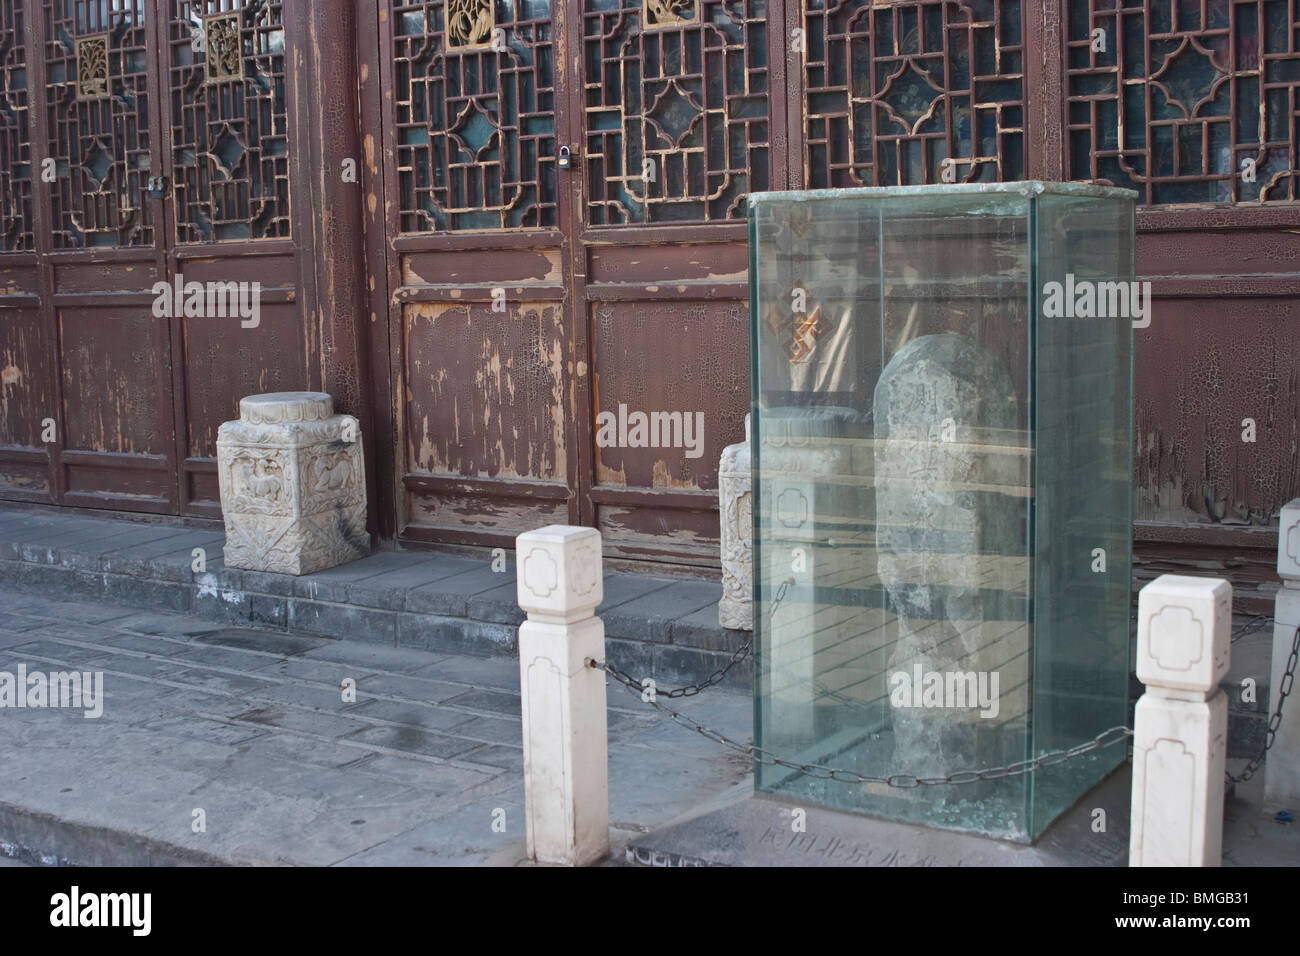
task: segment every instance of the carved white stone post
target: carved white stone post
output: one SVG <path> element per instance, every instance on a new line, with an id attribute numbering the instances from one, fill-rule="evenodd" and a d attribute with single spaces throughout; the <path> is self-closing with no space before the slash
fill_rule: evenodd
<path id="1" fill-rule="evenodd" d="M 1227 580 L 1163 574 L 1140 591 L 1136 674 L 1147 688 L 1137 704 L 1135 717 L 1131 815 L 1130 866 L 1217 866 L 1221 864 L 1228 701 L 1219 684 L 1229 670 L 1232 588 Z"/>
<path id="2" fill-rule="evenodd" d="M 751 445 L 750 420 L 748 413 L 745 418 L 745 441 L 725 447 L 721 456 L 718 477 L 721 523 L 721 555 L 723 596 L 719 603 L 719 622 L 723 628 L 753 630 L 753 608 L 752 604 L 753 570 Z"/>
<path id="3" fill-rule="evenodd" d="M 366 528 L 366 504 L 363 455 L 358 419 L 333 413 L 332 397 L 327 393 L 289 392 L 254 395 L 240 400 L 240 419 L 223 423 L 218 430 L 217 449 L 219 485 L 226 535 L 224 558 L 227 567 L 299 575 L 321 570 L 369 555 L 370 541 Z"/>
<path id="4" fill-rule="evenodd" d="M 601 535 L 593 528 L 553 525 L 519 535 L 516 540 L 518 602 L 529 618 L 519 627 L 519 638 L 526 810 L 527 856 L 538 862 L 581 866 L 602 859 L 609 851 L 605 672 L 585 665 L 588 658 L 604 660 L 604 623 L 593 613 L 603 598 Z"/>
<path id="5" fill-rule="evenodd" d="M 1275 600 L 1275 625 L 1272 650 L 1269 710 L 1270 719 L 1277 708 L 1287 665 L 1294 642 L 1296 629 L 1300 624 L 1300 499 L 1294 499 L 1281 510 L 1277 570 L 1283 581 Z M 1294 813 L 1300 810 L 1300 694 L 1292 690 L 1264 767 L 1266 807 L 1271 810 L 1287 809 Z"/>

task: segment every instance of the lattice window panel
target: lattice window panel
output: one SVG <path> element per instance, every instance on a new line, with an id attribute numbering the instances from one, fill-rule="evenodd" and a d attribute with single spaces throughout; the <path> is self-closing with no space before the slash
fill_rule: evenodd
<path id="1" fill-rule="evenodd" d="M 416 232 L 555 227 L 557 223 L 554 51 L 550 0 L 434 0 L 412 4 L 391 0 L 394 45 L 397 163 L 401 232 Z"/>
<path id="2" fill-rule="evenodd" d="M 177 242 L 191 243 L 288 237 L 291 233 L 285 42 L 280 0 L 169 0 L 170 90 L 172 109 L 173 199 Z"/>
<path id="3" fill-rule="evenodd" d="M 32 226 L 32 189 L 33 175 L 29 126 L 29 103 L 28 80 L 23 39 L 24 29 L 22 0 L 0 0 L 0 251 L 30 251 L 35 247 Z"/>
<path id="4" fill-rule="evenodd" d="M 150 147 L 146 0 L 55 0 L 44 4 L 47 71 L 46 114 L 50 138 L 48 157 L 55 159 L 53 183 L 49 183 L 54 227 L 54 248 L 148 246 L 154 242 L 154 228 L 145 189 L 151 174 Z"/>
<path id="5" fill-rule="evenodd" d="M 766 0 L 582 0 L 582 20 L 586 138 L 584 164 L 589 193 L 588 216 L 592 224 L 703 222 L 743 218 L 745 195 L 769 188 L 770 140 Z"/>
<path id="6" fill-rule="evenodd" d="M 877 0 L 805 0 L 806 164 L 808 188 L 903 185 L 945 182 L 980 182 L 1022 180 L 1026 167 L 1024 68 L 1025 54 L 1021 0 L 919 0 L 882 3 Z"/>
<path id="7" fill-rule="evenodd" d="M 1143 205 L 1282 202 L 1297 199 L 1300 127 L 1300 1 L 1281 0 L 1070 0 L 1068 11 L 1068 142 L 1071 178 L 1109 183 L 1137 190 Z"/>

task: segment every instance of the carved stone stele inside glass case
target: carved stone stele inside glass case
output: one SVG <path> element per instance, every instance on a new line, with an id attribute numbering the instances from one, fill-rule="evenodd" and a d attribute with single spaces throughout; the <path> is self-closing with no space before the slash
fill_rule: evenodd
<path id="1" fill-rule="evenodd" d="M 836 780 L 759 762 L 757 789 L 842 809 L 1028 843 L 1125 759 L 1123 746 L 1110 747 L 1027 774 L 977 780 L 974 771 L 1003 767 L 1078 745 L 1127 720 L 1132 502 L 1132 329 L 1150 322 L 1150 286 L 1133 282 L 1134 193 L 1077 184 L 1025 182 L 752 194 L 749 200 L 752 312 L 756 743 L 792 763 L 845 770 Z"/>

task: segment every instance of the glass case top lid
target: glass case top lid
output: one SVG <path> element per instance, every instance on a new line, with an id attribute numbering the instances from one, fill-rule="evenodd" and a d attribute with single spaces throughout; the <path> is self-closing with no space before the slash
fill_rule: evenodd
<path id="1" fill-rule="evenodd" d="M 770 202 L 817 201 L 844 199 L 879 199 L 940 196 L 947 195 L 968 197 L 983 194 L 1008 194 L 1031 198 L 1046 194 L 1082 198 L 1124 200 L 1136 203 L 1138 192 L 1128 189 L 1074 182 L 1030 181 L 987 183 L 936 184 L 901 186 L 837 188 L 806 190 L 755 192 L 748 195 L 748 202 L 750 207 Z"/>

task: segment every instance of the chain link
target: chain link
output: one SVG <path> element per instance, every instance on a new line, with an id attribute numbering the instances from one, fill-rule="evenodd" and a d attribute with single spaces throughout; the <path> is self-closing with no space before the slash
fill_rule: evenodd
<path id="1" fill-rule="evenodd" d="M 753 640 L 752 635 L 734 652 L 727 664 L 713 672 L 704 680 L 667 691 L 655 689 L 654 696 L 674 699 L 695 696 L 705 689 L 721 682 L 732 668 L 750 654 L 752 650 Z M 640 693 L 648 688 L 644 682 L 638 682 L 630 674 L 604 662 L 599 662 L 589 659 L 588 665 L 603 669 L 617 680 Z M 782 582 L 773 600 L 769 613 L 774 613 L 787 593 L 789 586 L 796 582 L 793 577 Z"/>
<path id="2" fill-rule="evenodd" d="M 1283 706 L 1293 687 L 1295 673 L 1300 655 L 1300 627 L 1298 625 L 1284 674 L 1278 688 L 1278 699 L 1276 708 L 1268 721 L 1265 743 L 1256 757 L 1251 760 L 1240 775 L 1235 776 L 1225 771 L 1226 786 L 1247 781 L 1257 772 L 1264 763 L 1267 753 L 1274 743 L 1281 721 Z"/>
<path id="3" fill-rule="evenodd" d="M 886 776 L 874 776 L 851 770 L 788 760 L 777 756 L 763 748 L 735 741 L 679 712 L 665 707 L 658 701 L 664 694 L 645 695 L 643 686 L 633 678 L 618 669 L 589 658 L 587 666 L 605 670 L 610 676 L 669 718 L 706 738 L 742 754 L 764 765 L 785 767 L 814 778 L 831 779 L 839 782 L 883 784 L 898 789 L 911 789 L 923 786 L 967 784 L 1027 774 L 1112 745 L 1129 737 L 1133 731 L 1123 726 L 1112 727 L 1088 741 L 1065 750 L 1054 751 L 1002 767 L 960 771 L 944 777 L 919 777 L 913 774 L 897 773 Z"/>

